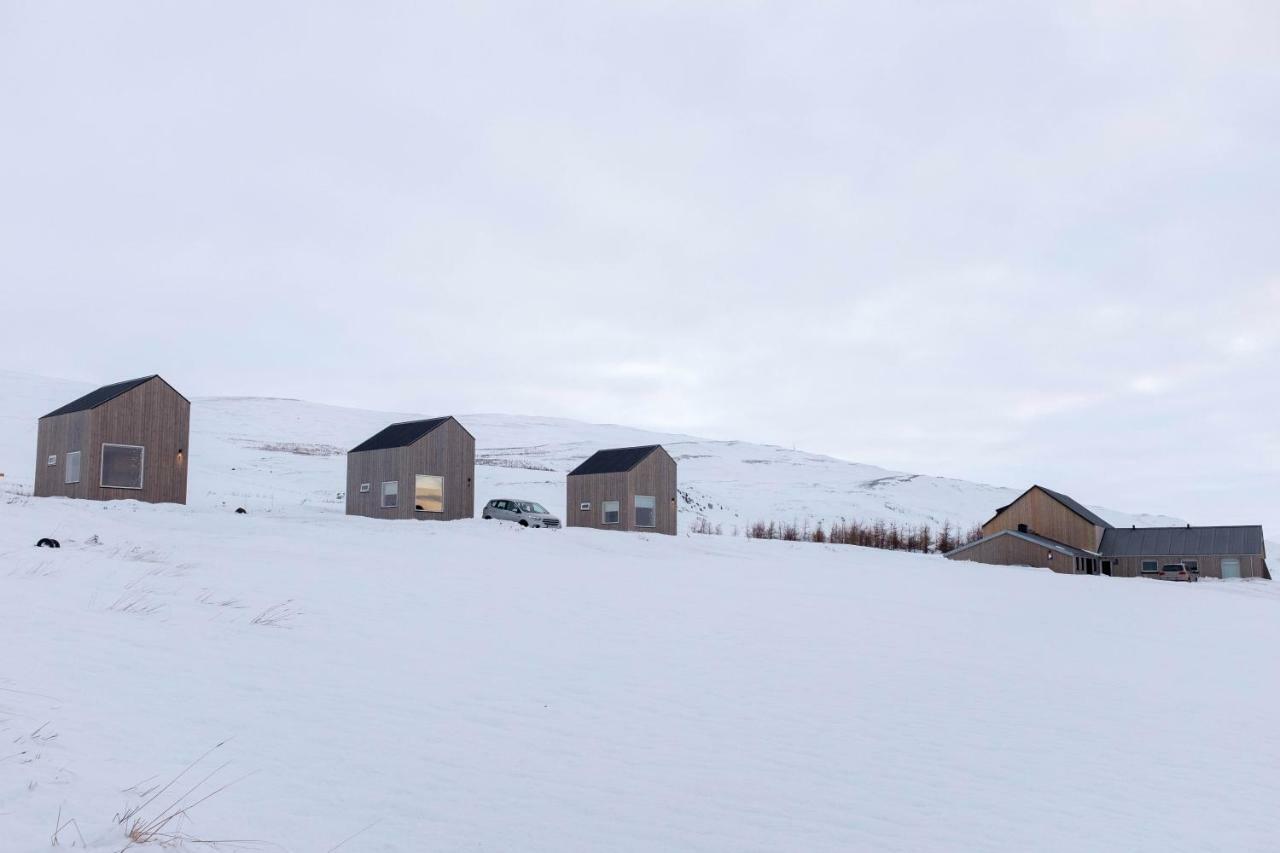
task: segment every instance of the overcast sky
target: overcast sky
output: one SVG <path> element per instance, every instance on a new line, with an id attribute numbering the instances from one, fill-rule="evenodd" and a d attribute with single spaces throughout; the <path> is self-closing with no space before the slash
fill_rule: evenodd
<path id="1" fill-rule="evenodd" d="M 782 444 L 886 466 L 1021 487 L 1038 481 L 1094 504 L 1183 516 L 1198 523 L 1280 522 L 1280 3 L 640 3 L 448 4 L 16 3 L 0 0 L 0 280 L 7 369 L 102 382 L 158 371 L 189 395 L 269 395 L 424 414 L 515 411 Z"/>

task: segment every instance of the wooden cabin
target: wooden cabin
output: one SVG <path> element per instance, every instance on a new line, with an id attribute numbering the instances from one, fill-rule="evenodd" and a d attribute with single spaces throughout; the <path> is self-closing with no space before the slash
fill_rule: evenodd
<path id="1" fill-rule="evenodd" d="M 475 438 L 453 416 L 391 424 L 349 451 L 347 458 L 346 514 L 389 519 L 451 520 L 474 517 L 475 491 Z"/>
<path id="2" fill-rule="evenodd" d="M 599 450 L 572 470 L 567 477 L 566 525 L 572 527 L 588 527 L 607 530 L 644 531 L 675 535 L 677 531 L 677 463 L 660 444 L 636 447 Z"/>
<path id="3" fill-rule="evenodd" d="M 1142 528 L 1117 528 L 1067 495 L 1036 485 L 999 510 L 982 527 L 982 537 L 944 555 L 950 559 L 994 564 L 1045 567 L 1063 573 L 1134 577 L 1157 573 L 1164 565 L 1181 564 L 1202 577 L 1222 578 L 1255 577 L 1270 579 L 1262 526 Z"/>
<path id="4" fill-rule="evenodd" d="M 94 500 L 131 499 L 155 503 L 186 503 L 190 402 L 157 374 L 104 386 L 39 418 L 34 494 L 38 497 L 58 496 Z"/>

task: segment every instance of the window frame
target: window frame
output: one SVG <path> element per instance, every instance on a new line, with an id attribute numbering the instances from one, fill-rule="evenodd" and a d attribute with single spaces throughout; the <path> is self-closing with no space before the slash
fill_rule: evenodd
<path id="1" fill-rule="evenodd" d="M 64 468 L 64 485 L 79 484 L 82 478 L 82 462 L 81 451 L 78 450 L 74 451 L 69 451 L 64 454 L 66 461 Z M 74 456 L 75 479 L 71 479 L 72 471 L 72 460 Z"/>
<path id="2" fill-rule="evenodd" d="M 657 528 L 657 503 L 656 496 L 650 495 L 633 495 L 633 516 L 636 528 L 653 529 Z M 639 500 L 646 499 L 652 502 L 652 506 L 644 507 L 652 512 L 652 523 L 648 524 L 642 524 L 640 520 L 640 508 Z"/>
<path id="3" fill-rule="evenodd" d="M 399 480 L 393 480 L 391 481 L 382 481 L 380 485 L 380 508 L 387 509 L 399 509 L 398 492 Z M 389 495 L 386 488 L 388 485 L 395 486 L 394 490 Z M 395 502 L 388 504 L 387 502 L 387 497 L 392 497 Z"/>
<path id="4" fill-rule="evenodd" d="M 145 460 L 146 448 L 142 445 L 131 445 L 118 443 L 102 442 L 100 453 L 99 488 L 119 489 L 139 491 L 145 488 Z M 138 486 L 124 486 L 104 483 L 106 470 L 105 459 L 106 449 L 109 447 L 136 449 L 140 451 L 139 457 L 140 461 L 138 482 Z"/>
<path id="5" fill-rule="evenodd" d="M 601 501 L 601 523 L 605 525 L 621 525 L 621 502 L 617 500 Z M 607 517 L 609 513 L 608 507 L 612 504 L 615 508 L 614 511 L 617 517 L 614 521 L 609 521 Z"/>
<path id="6" fill-rule="evenodd" d="M 1159 560 L 1141 560 L 1140 572 L 1143 574 L 1154 574 L 1159 572 Z"/>
<path id="7" fill-rule="evenodd" d="M 579 511 L 587 511 L 589 512 L 592 508 L 592 503 L 589 501 L 581 501 L 579 507 Z"/>
<path id="8" fill-rule="evenodd" d="M 371 493 L 371 483 L 360 483 L 358 491 L 360 493 Z"/>
<path id="9" fill-rule="evenodd" d="M 46 467 L 56 467 L 58 458 L 57 454 L 51 454 L 47 456 Z"/>
<path id="10" fill-rule="evenodd" d="M 420 474 L 414 474 L 414 512 L 442 514 L 445 510 L 445 479 L 443 475 Z M 418 503 L 418 480 L 422 478 L 431 478 L 439 481 L 439 493 L 440 509 L 420 509 Z"/>

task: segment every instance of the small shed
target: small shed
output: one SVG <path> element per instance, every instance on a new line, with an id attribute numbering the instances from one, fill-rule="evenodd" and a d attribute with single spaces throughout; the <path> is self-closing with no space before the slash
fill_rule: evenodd
<path id="1" fill-rule="evenodd" d="M 41 417 L 38 422 L 36 470 L 34 494 L 39 497 L 59 496 L 95 500 L 132 499 L 155 503 L 186 503 L 190 402 L 157 374 L 103 386 Z"/>
<path id="2" fill-rule="evenodd" d="M 671 535 L 677 533 L 677 463 L 660 444 L 635 447 L 600 450 L 572 470 L 567 477 L 566 524 L 571 527 L 589 527 L 608 530 L 649 531 Z"/>
<path id="3" fill-rule="evenodd" d="M 475 500 L 475 438 L 453 416 L 391 424 L 349 451 L 347 458 L 346 514 L 389 519 L 450 520 L 473 517 Z"/>

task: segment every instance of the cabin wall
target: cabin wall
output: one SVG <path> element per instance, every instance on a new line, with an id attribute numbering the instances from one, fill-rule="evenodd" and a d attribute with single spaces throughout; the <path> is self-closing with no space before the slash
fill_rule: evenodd
<path id="1" fill-rule="evenodd" d="M 34 495 L 38 497 L 60 496 L 74 498 L 87 498 L 89 478 L 88 462 L 91 455 L 88 451 L 89 411 L 78 411 L 54 417 L 40 419 L 38 423 Z M 66 455 L 72 451 L 79 451 L 81 455 L 80 483 L 66 484 Z M 56 455 L 56 464 L 49 467 L 47 458 Z"/>
<path id="2" fill-rule="evenodd" d="M 450 520 L 475 517 L 475 440 L 457 421 L 449 420 L 409 447 L 392 448 L 348 454 L 346 514 L 389 519 Z M 444 477 L 444 512 L 417 512 L 413 503 L 415 479 L 418 474 Z M 393 480 L 398 482 L 398 507 L 384 509 L 381 504 L 381 484 Z M 362 483 L 370 483 L 370 491 L 362 494 L 358 489 Z"/>
<path id="3" fill-rule="evenodd" d="M 1073 574 L 1075 570 L 1073 556 L 1051 550 L 1041 545 L 1013 536 L 999 536 L 980 542 L 957 553 L 947 554 L 949 559 L 997 565 L 1046 567 L 1060 573 Z"/>
<path id="4" fill-rule="evenodd" d="M 1002 530 L 1017 530 L 1020 524 L 1025 524 L 1030 532 L 1049 539 L 1089 551 L 1097 551 L 1102 535 L 1102 529 L 1080 516 L 1040 489 L 1031 490 L 985 524 L 982 529 L 983 535 L 988 536 Z"/>
<path id="5" fill-rule="evenodd" d="M 1168 555 L 1158 556 L 1154 555 L 1138 556 L 1108 557 L 1104 555 L 1100 561 L 1112 561 L 1112 576 L 1127 577 L 1138 577 L 1142 575 L 1141 565 L 1144 560 L 1154 560 L 1160 565 L 1183 562 L 1193 560 L 1198 562 L 1200 576 L 1207 578 L 1221 578 L 1221 563 L 1224 557 L 1239 559 L 1242 578 L 1266 578 L 1262 555 Z"/>
<path id="6" fill-rule="evenodd" d="M 628 506 L 632 500 L 628 473 L 609 473 L 571 476 L 566 477 L 566 510 L 565 527 L 587 527 L 606 530 L 630 530 Z M 601 504 L 608 500 L 617 500 L 620 505 L 620 524 L 604 524 Z M 583 502 L 591 504 L 588 510 L 579 509 Z"/>
<path id="7" fill-rule="evenodd" d="M 668 535 L 675 535 L 677 531 L 678 510 L 677 503 L 677 464 L 664 449 L 659 449 L 654 452 L 630 472 L 628 495 L 625 514 L 629 514 L 633 530 L 648 530 Z M 656 501 L 655 528 L 639 528 L 634 526 L 634 499 L 636 495 L 654 496 Z"/>

